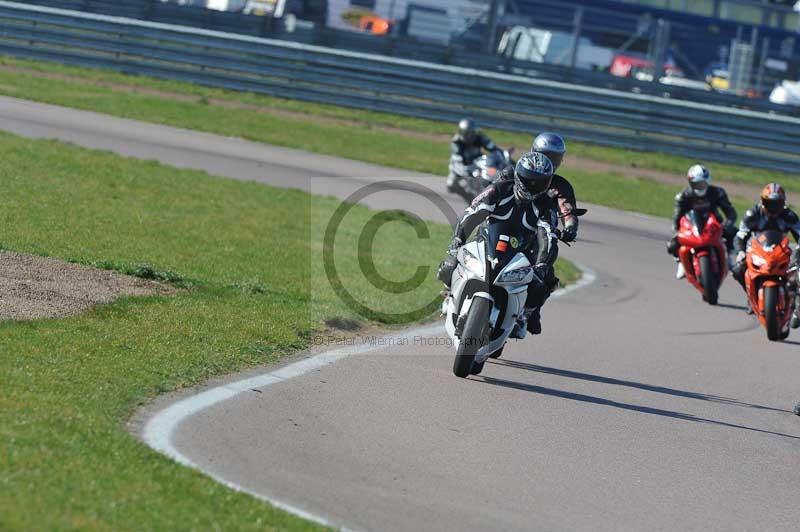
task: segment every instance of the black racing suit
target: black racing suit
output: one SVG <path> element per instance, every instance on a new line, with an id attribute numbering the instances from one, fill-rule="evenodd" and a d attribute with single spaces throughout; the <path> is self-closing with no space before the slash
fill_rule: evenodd
<path id="1" fill-rule="evenodd" d="M 570 182 L 562 176 L 555 174 L 553 178 L 549 189 L 546 194 L 552 199 L 557 210 L 557 218 L 561 220 L 561 228 L 565 233 L 572 232 L 572 240 L 576 239 L 579 225 L 579 219 L 574 212 L 577 206 L 577 202 L 574 189 Z M 514 181 L 514 167 L 508 167 L 502 172 L 498 180 L 501 181 Z M 553 263 L 557 257 L 557 248 L 556 251 L 556 257 L 553 257 Z"/>
<path id="2" fill-rule="evenodd" d="M 573 241 L 577 238 L 579 223 L 579 218 L 574 212 L 577 207 L 577 202 L 573 186 L 562 176 L 555 174 L 547 194 L 551 199 L 554 210 L 552 214 L 554 218 L 553 227 L 558 227 L 558 220 L 561 220 L 561 228 L 566 242 Z M 553 272 L 559 253 L 559 248 L 556 240 L 552 246 L 548 262 Z M 557 288 L 559 281 L 554 275 L 548 279 L 548 291 L 542 303 L 546 302 L 553 291 Z M 508 168 L 501 174 L 500 181 L 514 181 L 514 168 Z M 569 235 L 568 240 L 565 235 Z"/>
<path id="3" fill-rule="evenodd" d="M 515 198 L 513 181 L 499 181 L 488 187 L 474 199 L 455 228 L 454 237 L 450 246 L 451 254 L 440 266 L 438 277 L 449 286 L 453 272 L 457 264 L 453 255 L 482 222 L 501 221 L 509 226 L 510 235 L 524 236 L 533 233 L 537 244 L 535 250 L 530 249 L 522 250 L 544 279 L 544 285 L 535 281 L 528 286 L 528 295 L 525 306 L 530 309 L 540 307 L 549 295 L 550 285 L 557 283 L 550 260 L 556 240 L 553 230 L 553 216 L 555 204 L 547 195 L 541 195 L 532 202 L 521 203 Z M 527 242 L 533 240 L 526 237 Z"/>
<path id="4" fill-rule="evenodd" d="M 736 225 L 737 213 L 723 188 L 711 185 L 704 196 L 697 196 L 689 185 L 675 197 L 675 207 L 672 220 L 673 232 L 677 233 L 681 218 L 690 211 L 713 212 L 723 223 L 723 235 L 728 251 L 731 251 L 736 233 Z M 676 233 L 669 242 L 667 248 L 668 252 L 677 258 L 679 247 Z M 724 221 L 720 214 L 720 210 L 724 215 Z"/>
<path id="5" fill-rule="evenodd" d="M 745 281 L 744 276 L 746 269 L 746 262 L 744 258 L 748 242 L 753 233 L 774 230 L 784 233 L 790 232 L 797 243 L 800 236 L 800 218 L 792 209 L 785 208 L 783 212 L 776 216 L 769 216 L 760 205 L 756 204 L 753 208 L 749 209 L 745 214 L 740 225 L 733 244 L 734 250 L 737 254 L 737 262 L 732 271 L 734 277 L 745 289 Z M 796 265 L 800 256 L 800 246 L 793 252 L 793 260 Z"/>
<path id="6" fill-rule="evenodd" d="M 455 135 L 451 142 L 451 155 L 447 185 L 448 192 L 459 194 L 469 203 L 478 191 L 473 189 L 471 173 L 475 168 L 473 163 L 482 156 L 484 151 L 491 152 L 499 150 L 498 146 L 485 134 L 479 132 L 471 143 L 466 143 L 460 135 Z"/>

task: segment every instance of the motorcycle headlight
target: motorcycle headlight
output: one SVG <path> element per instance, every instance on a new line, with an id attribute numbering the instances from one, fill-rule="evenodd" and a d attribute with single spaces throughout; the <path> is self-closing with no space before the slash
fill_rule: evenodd
<path id="1" fill-rule="evenodd" d="M 471 253 L 465 249 L 463 251 L 463 266 L 474 274 L 480 276 L 484 276 L 484 265 L 482 261 Z"/>
<path id="2" fill-rule="evenodd" d="M 532 267 L 524 267 L 504 272 L 500 275 L 497 282 L 504 283 L 521 283 L 532 273 L 533 269 Z"/>
<path id="3" fill-rule="evenodd" d="M 751 257 L 751 261 L 754 266 L 758 268 L 759 268 L 766 265 L 768 263 L 765 259 L 758 255 L 752 253 Z"/>

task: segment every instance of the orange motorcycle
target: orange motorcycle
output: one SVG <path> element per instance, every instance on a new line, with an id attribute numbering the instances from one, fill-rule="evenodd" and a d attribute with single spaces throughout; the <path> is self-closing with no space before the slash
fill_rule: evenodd
<path id="1" fill-rule="evenodd" d="M 789 245 L 789 237 L 779 231 L 767 231 L 753 235 L 750 240 L 747 251 L 745 280 L 746 290 L 751 307 L 761 323 L 766 329 L 769 340 L 776 341 L 785 339 L 789 336 L 790 324 L 796 303 L 797 266 L 791 266 L 792 251 Z"/>

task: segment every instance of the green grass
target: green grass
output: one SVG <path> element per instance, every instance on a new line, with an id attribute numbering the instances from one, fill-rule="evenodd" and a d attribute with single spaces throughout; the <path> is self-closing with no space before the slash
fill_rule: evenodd
<path id="1" fill-rule="evenodd" d="M 3 58 L 0 62 L 15 70 L 0 70 L 0 94 L 14 96 L 152 122 L 194 129 L 418 171 L 436 174 L 445 174 L 448 152 L 448 138 L 453 132 L 453 124 L 394 115 L 209 88 L 191 84 L 126 75 L 114 72 Z M 654 169 L 682 176 L 695 160 L 669 154 L 633 151 L 569 141 L 570 155 L 615 164 L 626 169 L 626 177 L 637 176 L 636 168 Z M 797 174 L 788 174 L 714 163 L 708 163 L 718 181 L 759 185 L 772 180 L 783 182 L 789 191 L 800 194 L 800 181 Z M 488 130 L 499 144 L 525 150 L 530 144 L 532 135 Z M 568 157 L 564 173 L 584 181 L 590 177 L 605 178 L 602 173 L 570 170 Z M 578 191 L 583 200 L 602 204 L 608 196 L 587 189 Z M 625 198 L 639 184 L 634 180 L 615 190 Z M 655 196 L 652 200 L 670 203 L 675 192 L 673 187 L 668 195 Z M 621 207 L 629 210 L 640 210 L 641 204 L 633 201 Z M 46 79 L 36 72 L 59 76 L 64 79 Z M 137 94 L 131 92 L 131 88 L 150 92 Z M 252 108 L 235 108 L 243 104 Z"/>
<path id="2" fill-rule="evenodd" d="M 267 363 L 307 346 L 326 318 L 361 319 L 332 293 L 322 273 L 322 230 L 339 204 L 338 200 L 219 178 L 49 141 L 31 141 L 0 133 L 0 181 L 3 185 L 0 233 L 2 248 L 57 257 L 169 282 L 183 288 L 173 297 L 128 298 L 69 319 L 0 323 L 0 530 L 308 530 L 316 527 L 220 485 L 149 450 L 127 433 L 124 424 L 135 409 L 156 395 L 202 382 L 208 378 Z M 420 265 L 436 265 L 452 233 L 447 226 L 427 224 L 431 237 L 421 240 L 399 215 L 380 229 L 372 252 L 378 273 L 396 282 L 407 278 Z M 334 249 L 343 285 L 377 311 L 417 308 L 439 291 L 431 270 L 418 290 L 392 297 L 364 282 L 358 263 L 357 235 L 374 213 L 357 205 L 343 222 Z M 566 280 L 578 277 L 575 268 L 562 262 L 558 273 Z"/>

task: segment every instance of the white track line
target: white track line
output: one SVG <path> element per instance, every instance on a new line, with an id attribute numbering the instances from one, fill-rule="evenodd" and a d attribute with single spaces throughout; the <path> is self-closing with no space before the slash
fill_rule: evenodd
<path id="1" fill-rule="evenodd" d="M 398 334 L 385 335 L 380 341 L 337 349 L 319 354 L 268 373 L 218 386 L 180 400 L 161 410 L 148 419 L 140 436 L 148 446 L 181 464 L 200 471 L 220 483 L 236 491 L 246 493 L 297 516 L 328 527 L 338 527 L 325 518 L 304 510 L 298 507 L 255 492 L 238 484 L 229 481 L 193 462 L 172 444 L 172 436 L 179 425 L 188 418 L 204 410 L 234 397 L 244 392 L 263 388 L 301 376 L 350 356 L 364 354 L 381 349 L 388 345 L 401 345 L 401 341 L 410 341 L 415 338 L 432 336 L 444 332 L 443 326 L 437 325 L 408 330 Z M 553 293 L 552 297 L 557 298 L 592 284 L 596 279 L 596 273 L 585 266 L 576 264 L 582 271 L 582 277 L 575 283 Z"/>

